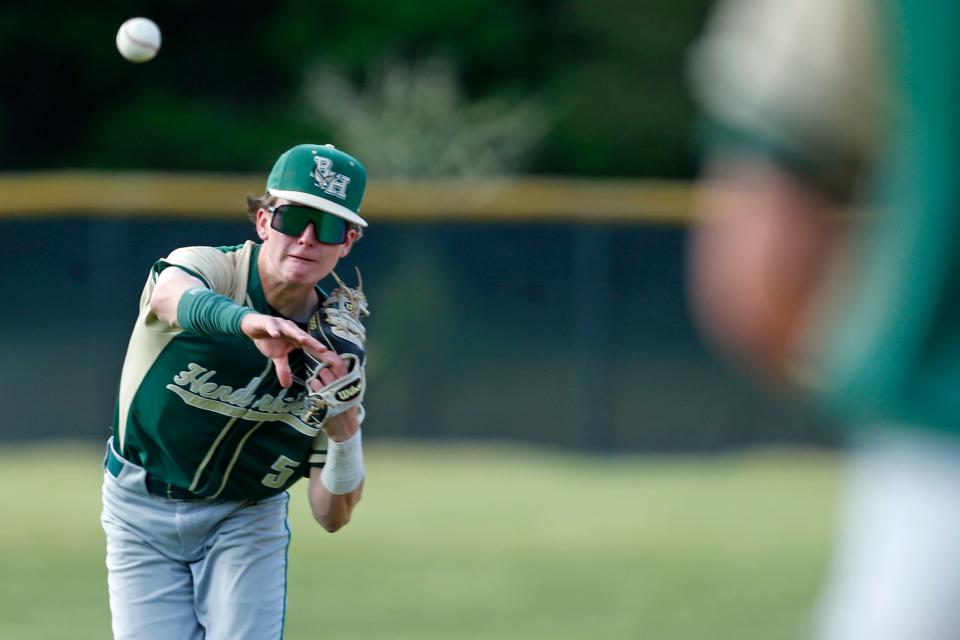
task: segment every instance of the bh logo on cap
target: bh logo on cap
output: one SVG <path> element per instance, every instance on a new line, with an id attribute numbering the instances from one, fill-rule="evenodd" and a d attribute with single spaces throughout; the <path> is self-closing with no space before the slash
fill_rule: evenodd
<path id="1" fill-rule="evenodd" d="M 329 145 L 302 144 L 291 148 L 279 157 L 269 175 L 266 187 L 269 194 L 296 204 L 313 208 L 333 214 L 361 227 L 368 225 L 358 214 L 365 190 L 367 171 L 357 159 Z"/>
<path id="2" fill-rule="evenodd" d="M 348 176 L 338 173 L 332 171 L 332 160 L 328 158 L 319 156 L 314 156 L 314 161 L 315 165 L 310 175 L 314 180 L 316 186 L 320 188 L 326 193 L 341 199 L 347 199 L 346 189 L 351 180 Z"/>

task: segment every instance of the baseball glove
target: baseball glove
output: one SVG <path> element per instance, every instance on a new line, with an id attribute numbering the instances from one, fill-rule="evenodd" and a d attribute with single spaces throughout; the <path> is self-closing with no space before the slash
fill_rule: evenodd
<path id="1" fill-rule="evenodd" d="M 311 318 L 308 325 L 308 332 L 339 355 L 347 364 L 348 374 L 327 385 L 314 389 L 312 382 L 319 380 L 320 372 L 326 365 L 309 354 L 305 354 L 307 395 L 304 401 L 306 422 L 320 426 L 328 419 L 362 403 L 365 391 L 365 349 L 366 333 L 362 321 L 369 313 L 366 297 L 362 290 L 362 279 L 357 269 L 358 285 L 356 289 L 348 287 L 336 274 L 332 274 L 338 285 Z"/>

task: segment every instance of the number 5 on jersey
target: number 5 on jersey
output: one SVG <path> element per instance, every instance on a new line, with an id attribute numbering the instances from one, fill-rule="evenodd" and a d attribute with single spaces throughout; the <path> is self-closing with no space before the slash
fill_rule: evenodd
<path id="1" fill-rule="evenodd" d="M 270 467 L 277 473 L 267 473 L 261 481 L 263 485 L 271 488 L 278 489 L 283 487 L 300 464 L 300 462 L 291 459 L 281 454 Z"/>

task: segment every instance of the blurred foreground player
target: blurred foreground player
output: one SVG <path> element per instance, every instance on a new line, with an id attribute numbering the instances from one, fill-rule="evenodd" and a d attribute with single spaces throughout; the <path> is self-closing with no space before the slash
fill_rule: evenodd
<path id="1" fill-rule="evenodd" d="M 848 426 L 852 447 L 848 462 L 840 534 L 813 635 L 824 640 L 928 640 L 960 637 L 960 380 L 960 38 L 960 4 L 943 0 L 930 2 L 847 0 L 735 0 L 722 4 L 693 55 L 694 90 L 710 120 L 711 146 L 700 195 L 703 220 L 691 244 L 691 292 L 701 325 L 723 351 L 748 367 L 808 389 Z M 850 206 L 864 211 L 860 223 L 845 230 L 833 215 Z"/>
<path id="2" fill-rule="evenodd" d="M 299 145 L 283 154 L 272 169 L 263 198 L 248 198 L 248 211 L 261 242 L 231 247 L 185 247 L 154 264 L 144 289 L 123 368 L 112 437 L 108 445 L 104 477 L 102 523 L 107 539 L 107 566 L 113 629 L 115 638 L 261 640 L 282 638 L 286 593 L 288 487 L 304 476 L 309 477 L 308 497 L 315 519 L 329 532 L 347 524 L 362 492 L 364 474 L 361 440 L 363 362 L 320 340 L 316 328 L 344 309 L 358 310 L 355 299 L 335 308 L 330 304 L 345 288 L 328 295 L 317 286 L 350 251 L 366 223 L 358 214 L 367 174 L 358 160 L 329 146 Z M 350 379 L 337 414 L 332 410 L 336 400 L 310 408 L 311 394 Z M 354 318 L 338 315 L 339 333 L 362 344 L 363 331 Z"/>

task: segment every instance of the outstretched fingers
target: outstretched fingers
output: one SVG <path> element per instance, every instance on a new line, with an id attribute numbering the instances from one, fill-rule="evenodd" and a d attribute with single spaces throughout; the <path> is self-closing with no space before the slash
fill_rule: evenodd
<path id="1" fill-rule="evenodd" d="M 290 352 L 299 348 L 319 359 L 331 368 L 337 379 L 346 374 L 346 367 L 342 360 L 326 346 L 317 339 L 302 329 L 295 323 L 289 320 L 263 314 L 248 314 L 243 321 L 242 329 L 254 342 L 259 350 L 273 362 L 278 380 L 285 387 L 291 387 L 293 379 L 288 357 Z"/>
<path id="2" fill-rule="evenodd" d="M 330 353 L 328 348 L 322 343 L 310 334 L 301 331 L 301 337 L 298 343 L 299 347 L 308 353 L 322 359 L 326 355 Z"/>
<path id="3" fill-rule="evenodd" d="M 271 337 L 281 337 L 289 342 L 294 347 L 300 348 L 308 352 L 313 353 L 318 356 L 327 350 L 326 346 L 301 328 L 295 323 L 289 320 L 273 318 L 277 330 L 277 334 Z"/>
<path id="4" fill-rule="evenodd" d="M 272 358 L 278 380 L 284 388 L 289 388 L 293 382 L 292 372 L 289 364 L 288 355 Z"/>
<path id="5" fill-rule="evenodd" d="M 270 338 L 278 338 L 282 336 L 281 328 L 278 324 L 277 320 L 271 317 L 267 316 L 267 318 L 263 325 L 263 329 Z"/>

